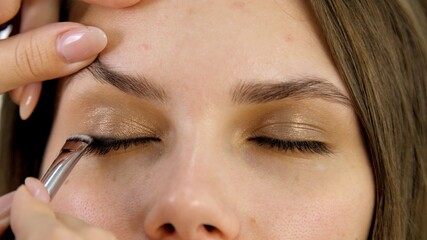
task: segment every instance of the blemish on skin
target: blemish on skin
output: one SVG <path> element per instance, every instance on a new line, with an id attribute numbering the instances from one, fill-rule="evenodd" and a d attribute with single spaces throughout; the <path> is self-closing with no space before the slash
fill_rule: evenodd
<path id="1" fill-rule="evenodd" d="M 290 32 L 288 35 L 287 33 L 285 37 L 284 38 L 285 42 L 288 42 L 289 43 L 293 41 L 294 39 L 292 34 Z"/>
<path id="2" fill-rule="evenodd" d="M 151 46 L 149 44 L 143 43 L 140 45 L 140 48 L 146 51 L 151 49 Z"/>
<path id="3" fill-rule="evenodd" d="M 294 182 L 297 183 L 299 182 L 299 176 L 298 175 L 294 177 Z"/>
<path id="4" fill-rule="evenodd" d="M 112 174 L 112 176 L 110 176 L 110 181 L 111 179 L 112 183 L 116 183 L 118 179 L 116 174 Z"/>
<path id="5" fill-rule="evenodd" d="M 191 14 L 192 16 L 195 12 L 194 8 L 188 8 L 187 10 L 187 14 L 191 16 Z"/>
<path id="6" fill-rule="evenodd" d="M 236 9 L 241 9 L 245 8 L 246 3 L 242 1 L 236 1 L 232 3 L 232 7 Z"/>

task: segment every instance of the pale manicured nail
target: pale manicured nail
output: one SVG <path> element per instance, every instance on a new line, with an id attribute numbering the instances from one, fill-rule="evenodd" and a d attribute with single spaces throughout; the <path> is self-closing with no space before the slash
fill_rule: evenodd
<path id="1" fill-rule="evenodd" d="M 45 202 L 49 202 L 50 201 L 50 197 L 46 189 L 42 183 L 38 180 L 34 178 L 29 177 L 25 179 L 25 184 L 27 188 L 32 195 L 34 197 L 41 201 Z"/>
<path id="2" fill-rule="evenodd" d="M 14 195 L 15 192 L 11 192 L 11 193 L 5 195 L 1 197 L 0 198 L 0 222 L 8 218 L 10 213 L 10 210 Z"/>
<path id="3" fill-rule="evenodd" d="M 107 38 L 104 32 L 98 28 L 94 27 L 84 27 L 80 28 L 76 28 L 64 33 L 58 38 L 57 45 L 57 50 L 60 55 L 67 61 L 71 63 L 83 61 L 97 55 L 101 51 L 104 49 L 107 43 Z"/>
<path id="4" fill-rule="evenodd" d="M 31 115 L 35 108 L 39 99 L 41 91 L 41 87 L 42 87 L 41 83 L 31 83 L 33 84 L 26 85 L 21 95 L 21 97 L 19 105 L 19 111 L 21 119 L 24 120 L 28 119 Z"/>

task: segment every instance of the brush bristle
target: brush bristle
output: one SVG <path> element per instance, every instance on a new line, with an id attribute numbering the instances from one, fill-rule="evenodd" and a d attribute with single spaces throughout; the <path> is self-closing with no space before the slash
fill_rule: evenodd
<path id="1" fill-rule="evenodd" d="M 88 144 L 92 143 L 94 140 L 95 139 L 87 135 L 70 135 L 72 136 L 68 137 L 67 141 L 73 141 L 84 142 Z"/>

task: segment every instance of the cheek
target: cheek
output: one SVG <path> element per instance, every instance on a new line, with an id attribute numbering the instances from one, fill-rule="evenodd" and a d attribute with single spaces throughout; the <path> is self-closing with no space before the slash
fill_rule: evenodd
<path id="1" fill-rule="evenodd" d="M 362 163 L 356 166 L 337 168 L 333 167 L 313 170 L 305 169 L 300 171 L 296 166 L 287 166 L 288 170 L 278 169 L 277 165 L 274 170 L 281 172 L 279 177 L 275 176 L 274 172 L 269 171 L 268 177 L 260 178 L 251 181 L 249 177 L 245 180 L 246 187 L 240 187 L 240 199 L 243 203 L 242 209 L 247 217 L 247 222 L 244 226 L 248 232 L 258 231 L 260 235 L 269 236 L 269 239 L 323 239 L 328 240 L 337 239 L 367 239 L 370 227 L 374 205 L 374 186 L 371 172 L 368 164 Z M 349 159 L 339 159 L 344 161 Z"/>
<path id="2" fill-rule="evenodd" d="M 89 223 L 109 230 L 121 236 L 125 237 L 132 233 L 131 229 L 140 229 L 142 224 L 140 220 L 145 213 L 144 204 L 145 193 L 149 192 L 149 189 L 152 183 L 149 164 L 135 164 L 135 159 L 131 158 L 120 162 L 109 159 L 111 161 L 100 161 L 96 159 L 92 159 L 82 158 L 60 190 L 53 201 L 53 207 L 57 212 L 68 214 L 81 219 Z M 138 162 L 144 162 L 142 158 Z"/>
<path id="3" fill-rule="evenodd" d="M 366 234 L 369 229 L 369 222 L 370 216 L 366 212 L 361 214 L 362 209 L 370 209 L 369 205 L 357 203 L 354 198 L 350 201 L 325 197 L 324 199 L 320 198 L 310 199 L 302 199 L 290 201 L 286 203 L 280 202 L 276 202 L 282 206 L 274 212 L 270 211 L 263 226 L 271 226 L 270 234 L 278 239 L 323 239 L 327 240 L 340 239 L 366 239 Z"/>

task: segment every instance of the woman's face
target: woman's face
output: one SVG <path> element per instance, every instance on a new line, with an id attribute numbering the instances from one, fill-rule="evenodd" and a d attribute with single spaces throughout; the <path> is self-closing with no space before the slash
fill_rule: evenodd
<path id="1" fill-rule="evenodd" d="M 73 18 L 86 24 L 98 26 L 107 32 L 110 43 L 95 64 L 62 82 L 59 107 L 45 158 L 44 171 L 70 134 L 82 134 L 116 139 L 108 146 L 94 150 L 82 158 L 52 203 L 58 212 L 70 214 L 112 231 L 121 239 L 367 239 L 374 207 L 374 185 L 369 160 L 355 114 L 348 99 L 348 94 L 332 62 L 309 7 L 302 1 L 231 1 L 227 0 L 207 1 L 145 1 L 132 8 L 116 10 L 76 5 Z"/>

